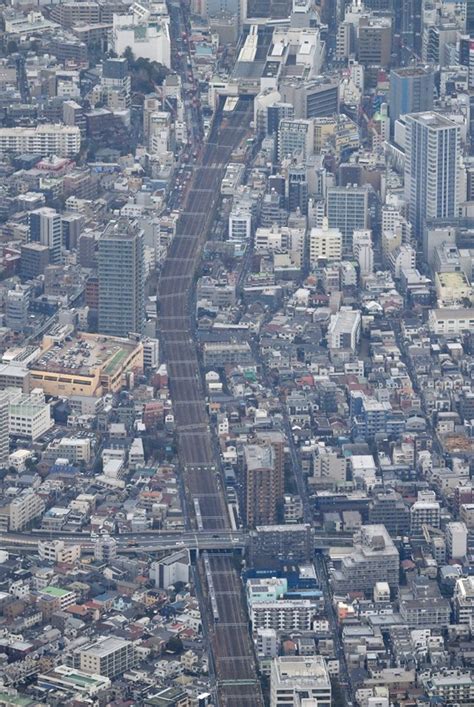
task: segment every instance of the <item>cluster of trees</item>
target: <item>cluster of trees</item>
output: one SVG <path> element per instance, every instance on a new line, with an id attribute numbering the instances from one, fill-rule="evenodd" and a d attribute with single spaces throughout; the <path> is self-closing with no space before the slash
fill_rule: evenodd
<path id="1" fill-rule="evenodd" d="M 135 58 L 132 50 L 128 46 L 123 55 L 127 59 L 131 76 L 131 87 L 133 92 L 142 93 L 152 93 L 157 85 L 161 85 L 169 72 L 167 68 L 158 62 L 143 58 Z"/>

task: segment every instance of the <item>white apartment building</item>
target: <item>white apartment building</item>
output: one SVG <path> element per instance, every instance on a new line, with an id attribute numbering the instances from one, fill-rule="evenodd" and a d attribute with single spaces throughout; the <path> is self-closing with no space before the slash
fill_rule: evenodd
<path id="1" fill-rule="evenodd" d="M 468 577 L 459 577 L 456 581 L 453 600 L 456 622 L 462 624 L 470 624 L 474 618 L 474 579 L 473 575 Z"/>
<path id="2" fill-rule="evenodd" d="M 467 550 L 468 531 L 464 522 L 457 521 L 455 522 L 451 522 L 446 525 L 446 545 L 448 553 L 450 559 L 462 559 L 466 556 Z"/>
<path id="3" fill-rule="evenodd" d="M 316 610 L 316 603 L 310 600 L 280 600 L 273 602 L 256 602 L 251 605 L 250 614 L 254 633 L 258 628 L 272 628 L 276 630 L 311 630 L 312 620 Z"/>
<path id="4" fill-rule="evenodd" d="M 308 700 L 310 704 L 319 707 L 331 707 L 331 683 L 325 659 L 321 656 L 283 656 L 274 658 L 272 662 L 271 675 L 271 688 L 270 707 L 299 707 Z"/>
<path id="5" fill-rule="evenodd" d="M 89 464 L 91 459 L 91 442 L 90 438 L 78 438 L 73 437 L 69 438 L 62 438 L 58 446 L 59 453 L 59 457 L 68 459 L 71 463 L 76 464 L 80 463 Z"/>
<path id="6" fill-rule="evenodd" d="M 41 559 L 47 562 L 56 563 L 62 563 L 71 564 L 80 558 L 81 552 L 81 548 L 80 544 L 67 544 L 61 540 L 38 540 L 38 554 Z"/>
<path id="7" fill-rule="evenodd" d="M 250 209 L 244 206 L 237 205 L 233 207 L 229 217 L 228 227 L 229 241 L 233 243 L 236 254 L 240 254 L 244 252 L 251 239 L 252 229 L 252 217 Z"/>
<path id="8" fill-rule="evenodd" d="M 143 341 L 143 361 L 145 369 L 154 369 L 158 368 L 159 364 L 159 340 L 154 338 L 148 338 Z"/>
<path id="9" fill-rule="evenodd" d="M 316 266 L 320 260 L 334 261 L 339 262 L 342 258 L 342 232 L 337 228 L 329 228 L 328 221 L 325 217 L 321 228 L 313 227 L 310 232 L 309 243 L 309 248 L 310 266 Z"/>
<path id="10" fill-rule="evenodd" d="M 67 126 L 59 124 L 41 124 L 34 127 L 6 127 L 0 128 L 0 153 L 32 153 L 47 156 L 52 154 L 64 157 L 71 157 L 79 153 L 81 144 L 80 129 L 76 126 Z"/>
<path id="11" fill-rule="evenodd" d="M 340 310 L 337 314 L 331 315 L 328 331 L 328 345 L 330 349 L 351 349 L 354 353 L 360 340 L 361 322 L 361 315 L 359 310 Z"/>
<path id="12" fill-rule="evenodd" d="M 429 313 L 429 327 L 431 332 L 437 335 L 445 335 L 458 334 L 465 331 L 467 332 L 474 331 L 474 308 L 450 309 L 431 309 Z"/>
<path id="13" fill-rule="evenodd" d="M 429 525 L 438 529 L 440 525 L 440 506 L 438 501 L 427 501 L 419 500 L 414 503 L 410 509 L 410 529 L 412 533 L 421 531 L 423 525 Z"/>
<path id="14" fill-rule="evenodd" d="M 292 228 L 284 226 L 279 226 L 275 224 L 271 228 L 263 227 L 257 228 L 255 235 L 255 252 L 268 252 L 287 251 L 294 265 L 300 267 L 302 263 L 305 243 L 305 230 L 302 228 Z"/>
<path id="15" fill-rule="evenodd" d="M 4 531 L 8 530 L 13 531 L 18 531 L 23 529 L 34 519 L 41 515 L 45 509 L 45 504 L 42 498 L 30 489 L 24 489 L 21 493 L 0 509 L 0 528 Z"/>
<path id="16" fill-rule="evenodd" d="M 353 252 L 359 266 L 359 271 L 361 276 L 365 276 L 371 274 L 374 269 L 374 256 L 372 240 L 372 233 L 370 229 L 365 229 L 361 230 L 355 230 L 353 233 Z"/>

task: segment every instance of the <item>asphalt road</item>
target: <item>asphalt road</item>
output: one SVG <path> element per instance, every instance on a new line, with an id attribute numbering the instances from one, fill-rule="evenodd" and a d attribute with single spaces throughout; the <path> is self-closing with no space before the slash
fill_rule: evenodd
<path id="1" fill-rule="evenodd" d="M 158 290 L 160 336 L 167 365 L 178 439 L 179 458 L 184 478 L 188 516 L 194 529 L 223 531 L 230 528 L 224 493 L 212 442 L 190 306 L 195 274 L 207 235 L 214 219 L 221 181 L 233 151 L 246 136 L 253 111 L 251 100 L 241 99 L 231 114 L 217 113 L 210 134 L 197 159 L 188 189 L 184 197 L 175 235 L 162 270 Z M 217 555 L 212 557 L 211 572 L 218 608 L 218 621 L 213 614 L 209 596 L 209 585 L 201 566 L 200 574 L 209 612 L 210 638 L 217 681 L 217 695 L 221 707 L 263 707 L 263 700 L 256 670 L 255 659 L 239 577 L 229 557 Z M 195 508 L 200 510 L 199 519 Z"/>

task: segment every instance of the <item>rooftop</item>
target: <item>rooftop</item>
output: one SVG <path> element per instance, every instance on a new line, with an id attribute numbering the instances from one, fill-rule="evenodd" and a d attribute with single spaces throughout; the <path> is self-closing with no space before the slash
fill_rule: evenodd
<path id="1" fill-rule="evenodd" d="M 424 112 L 418 113 L 410 114 L 409 118 L 415 119 L 427 127 L 434 129 L 441 129 L 457 127 L 455 123 L 446 117 L 438 113 L 434 112 Z"/>
<path id="2" fill-rule="evenodd" d="M 33 366 L 37 370 L 71 373 L 86 375 L 90 374 L 99 367 L 104 366 L 104 373 L 110 375 L 123 364 L 124 360 L 133 352 L 137 345 L 134 341 L 112 337 L 79 334 L 76 338 L 68 337 L 45 349 L 43 353 Z"/>

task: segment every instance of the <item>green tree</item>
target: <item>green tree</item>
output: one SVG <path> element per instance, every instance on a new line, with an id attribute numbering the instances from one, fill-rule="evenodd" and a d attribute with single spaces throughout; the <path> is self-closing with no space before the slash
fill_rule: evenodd
<path id="1" fill-rule="evenodd" d="M 181 653 L 183 649 L 183 642 L 179 636 L 172 636 L 166 644 L 166 650 L 175 654 Z"/>

